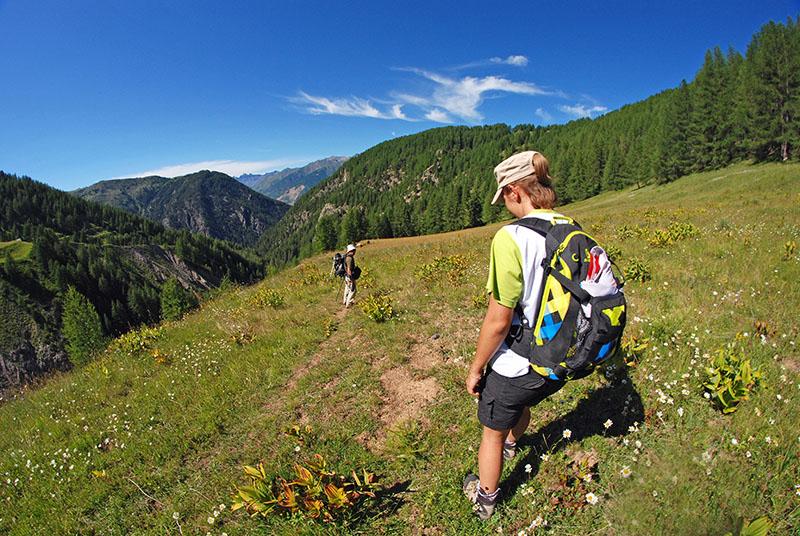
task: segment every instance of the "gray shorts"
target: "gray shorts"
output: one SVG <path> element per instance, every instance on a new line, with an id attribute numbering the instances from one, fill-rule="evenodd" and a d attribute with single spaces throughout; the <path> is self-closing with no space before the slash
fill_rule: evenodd
<path id="1" fill-rule="evenodd" d="M 512 378 L 508 378 L 491 370 L 483 379 L 483 388 L 480 394 L 478 410 L 478 417 L 481 424 L 494 430 L 507 430 L 513 428 L 518 422 L 525 408 L 534 406 L 563 387 L 566 382 L 547 380 L 532 370 L 523 376 Z"/>

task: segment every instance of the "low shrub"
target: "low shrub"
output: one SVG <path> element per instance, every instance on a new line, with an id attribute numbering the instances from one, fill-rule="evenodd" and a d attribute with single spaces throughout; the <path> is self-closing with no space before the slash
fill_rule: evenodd
<path id="1" fill-rule="evenodd" d="M 784 253 L 783 260 L 789 260 L 794 256 L 797 251 L 797 245 L 795 241 L 791 240 L 792 241 L 787 241 L 784 245 Z"/>
<path id="2" fill-rule="evenodd" d="M 379 323 L 392 319 L 396 316 L 396 311 L 394 310 L 393 301 L 391 297 L 387 292 L 379 291 L 369 295 L 359 302 L 360 309 L 371 319 Z"/>
<path id="3" fill-rule="evenodd" d="M 416 421 L 409 419 L 404 419 L 393 425 L 389 430 L 386 438 L 385 447 L 385 452 L 397 460 L 412 465 L 425 458 L 429 449 L 427 437 L 424 432 Z"/>
<path id="4" fill-rule="evenodd" d="M 459 254 L 455 255 L 434 258 L 432 262 L 424 264 L 415 271 L 415 276 L 420 280 L 426 283 L 433 283 L 439 280 L 445 279 L 452 284 L 458 284 L 462 282 L 466 273 L 468 266 L 467 258 Z"/>
<path id="5" fill-rule="evenodd" d="M 718 350 L 716 354 L 711 361 L 710 366 L 706 368 L 706 378 L 702 384 L 705 391 L 704 396 L 725 414 L 735 412 L 740 402 L 748 400 L 751 392 L 758 384 L 762 376 L 761 372 L 753 368 L 750 361 L 734 343 Z"/>
<path id="6" fill-rule="evenodd" d="M 325 522 L 333 522 L 368 508 L 369 502 L 382 487 L 377 481 L 376 475 L 363 469 L 359 475 L 353 470 L 346 476 L 329 469 L 325 460 L 320 454 L 315 454 L 313 459 L 304 464 L 296 463 L 294 467 L 294 475 L 289 479 L 278 476 L 270 479 L 262 463 L 257 467 L 245 466 L 244 471 L 249 480 L 248 485 L 237 487 L 231 511 L 243 509 L 252 516 L 295 515 Z"/>
<path id="7" fill-rule="evenodd" d="M 626 280 L 631 281 L 645 282 L 652 279 L 649 266 L 643 261 L 634 257 L 629 260 L 627 266 L 624 271 L 624 276 Z"/>
<path id="8" fill-rule="evenodd" d="M 164 332 L 163 327 L 141 327 L 143 328 L 131 331 L 113 340 L 109 345 L 108 350 L 113 353 L 118 353 L 129 356 L 134 355 L 151 348 L 152 344 L 163 336 Z"/>
<path id="9" fill-rule="evenodd" d="M 283 306 L 285 302 L 284 296 L 276 290 L 270 288 L 262 287 L 253 294 L 250 300 L 250 304 L 256 307 L 267 307 L 278 308 Z"/>

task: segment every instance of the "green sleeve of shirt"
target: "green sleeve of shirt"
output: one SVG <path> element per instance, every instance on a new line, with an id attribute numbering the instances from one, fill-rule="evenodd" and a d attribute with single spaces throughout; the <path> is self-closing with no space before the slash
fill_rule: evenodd
<path id="1" fill-rule="evenodd" d="M 519 300 L 523 289 L 522 259 L 520 250 L 510 233 L 505 228 L 501 228 L 494 237 L 491 246 L 489 275 L 486 287 L 488 291 L 498 303 L 510 308 L 514 308 Z"/>

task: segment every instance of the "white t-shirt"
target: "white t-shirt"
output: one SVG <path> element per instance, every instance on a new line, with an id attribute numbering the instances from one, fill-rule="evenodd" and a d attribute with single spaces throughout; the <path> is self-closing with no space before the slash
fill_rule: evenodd
<path id="1" fill-rule="evenodd" d="M 533 324 L 544 271 L 541 265 L 546 254 L 544 237 L 532 230 L 515 224 L 510 224 L 501 228 L 494 236 L 491 248 L 489 276 L 487 283 L 487 292 L 493 295 L 494 299 L 503 306 L 513 308 L 519 303 L 529 325 Z M 514 352 L 503 342 L 495 354 L 496 358 L 491 368 L 499 374 L 506 377 L 517 377 L 526 374 L 529 370 L 530 364 L 527 358 Z M 533 217 L 549 221 L 554 220 L 572 221 L 562 215 L 553 211 L 540 209 L 530 212 L 525 217 Z M 522 322 L 515 311 L 511 325 L 518 325 Z"/>

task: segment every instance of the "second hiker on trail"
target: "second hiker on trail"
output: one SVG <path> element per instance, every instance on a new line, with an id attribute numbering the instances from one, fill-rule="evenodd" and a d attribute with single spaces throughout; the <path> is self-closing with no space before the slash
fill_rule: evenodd
<path id="1" fill-rule="evenodd" d="M 347 307 L 353 304 L 356 291 L 356 281 L 359 277 L 361 272 L 360 268 L 356 265 L 355 260 L 356 246 L 353 244 L 348 244 L 346 252 L 343 260 L 344 268 L 344 281 L 343 304 Z"/>
<path id="2" fill-rule="evenodd" d="M 625 303 L 621 288 L 611 270 L 611 262 L 604 250 L 571 219 L 553 211 L 556 201 L 547 159 L 536 151 L 526 151 L 509 157 L 495 168 L 497 188 L 492 204 L 502 198 L 506 207 L 518 220 L 501 228 L 492 240 L 488 282 L 489 304 L 478 339 L 476 353 L 466 380 L 468 394 L 479 397 L 478 418 L 484 429 L 478 455 L 479 475 L 469 474 L 464 481 L 464 490 L 479 517 L 484 520 L 492 515 L 500 493 L 499 482 L 504 460 L 516 456 L 516 444 L 527 428 L 531 418 L 530 409 L 563 387 L 566 380 L 585 376 L 595 365 L 608 358 L 618 347 L 625 321 Z"/>

